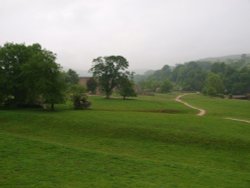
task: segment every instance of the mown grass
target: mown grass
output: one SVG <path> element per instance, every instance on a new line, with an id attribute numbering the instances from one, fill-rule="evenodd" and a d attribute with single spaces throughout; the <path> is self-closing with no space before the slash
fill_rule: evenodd
<path id="1" fill-rule="evenodd" d="M 186 108 L 181 104 L 176 103 L 173 99 L 177 95 L 173 93 L 174 94 L 165 95 L 159 94 L 155 96 L 140 96 L 140 97 L 127 100 L 121 100 L 121 98 L 113 98 L 109 100 L 107 100 L 101 97 L 96 97 L 94 96 L 90 98 L 93 104 L 92 109 L 94 110 L 109 111 L 122 111 L 143 112 L 154 112 L 159 113 L 157 112 L 174 113 L 192 113 L 192 111 Z"/>
<path id="2" fill-rule="evenodd" d="M 250 187 L 250 124 L 226 120 L 211 112 L 205 117 L 195 117 L 196 110 L 192 110 L 174 101 L 175 94 L 170 95 L 144 96 L 137 99 L 124 101 L 119 99 L 106 100 L 101 97 L 89 97 L 93 105 L 91 110 L 81 111 L 71 110 L 69 106 L 65 105 L 59 107 L 57 112 L 45 112 L 37 110 L 12 110 L 0 111 L 0 152 L 1 156 L 0 167 L 0 187 Z M 209 104 L 209 100 L 213 99 L 198 96 L 196 102 L 201 101 L 200 106 Z M 194 96 L 185 96 L 190 103 L 194 101 Z M 241 102 L 242 110 L 246 110 L 244 104 Z M 222 105 L 225 100 L 218 99 Z M 222 114 L 228 114 L 225 110 Z M 226 102 L 226 106 L 231 105 Z"/>

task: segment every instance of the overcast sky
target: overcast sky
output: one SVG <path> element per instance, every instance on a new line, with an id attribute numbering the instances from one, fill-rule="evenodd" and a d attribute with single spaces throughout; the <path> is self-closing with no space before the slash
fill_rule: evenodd
<path id="1" fill-rule="evenodd" d="M 249 53 L 250 51 L 250 0 L 0 0 L 0 43 L 1 47 L 5 42 L 25 43 L 27 44 L 40 43 L 43 47 L 56 53 L 58 58 L 57 62 L 63 66 L 81 70 L 88 70 L 91 66 L 92 59 L 99 56 L 118 55 L 124 56 L 130 62 L 130 69 L 160 69 L 164 64 L 174 65 L 174 64 L 206 57 L 223 56 L 223 55 Z"/>

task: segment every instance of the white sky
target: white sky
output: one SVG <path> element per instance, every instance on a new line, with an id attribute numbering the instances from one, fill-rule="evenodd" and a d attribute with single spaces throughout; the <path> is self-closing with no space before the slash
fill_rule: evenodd
<path id="1" fill-rule="evenodd" d="M 25 44 L 39 43 L 45 48 L 54 52 L 59 56 L 57 62 L 66 67 L 70 67 L 76 70 L 88 70 L 91 66 L 92 59 L 99 56 L 116 55 L 122 55 L 127 58 L 130 64 L 130 69 L 160 69 L 164 64 L 174 65 L 174 64 L 206 57 L 220 56 L 232 54 L 250 53 L 250 0 L 0 0 L 0 46 L 6 42 L 27 43 Z"/>

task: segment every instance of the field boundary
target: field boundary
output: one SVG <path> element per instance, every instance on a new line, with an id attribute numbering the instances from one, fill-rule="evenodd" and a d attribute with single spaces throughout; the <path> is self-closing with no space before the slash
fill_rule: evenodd
<path id="1" fill-rule="evenodd" d="M 178 95 L 175 99 L 175 101 L 183 104 L 188 107 L 199 111 L 196 115 L 199 116 L 204 116 L 206 114 L 206 110 L 199 108 L 189 104 L 189 103 L 186 102 L 181 99 L 183 97 L 187 95 L 196 94 L 194 93 L 184 93 L 186 94 Z"/>

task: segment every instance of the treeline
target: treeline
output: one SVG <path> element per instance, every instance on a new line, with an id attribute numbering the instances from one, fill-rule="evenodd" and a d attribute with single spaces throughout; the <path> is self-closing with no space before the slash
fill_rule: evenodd
<path id="1" fill-rule="evenodd" d="M 93 65 L 90 71 L 93 73 L 93 77 L 87 82 L 87 88 L 79 85 L 79 75 L 73 70 L 63 71 L 61 66 L 56 63 L 56 54 L 46 49 L 42 48 L 40 44 L 25 45 L 25 44 L 6 43 L 4 46 L 0 46 L 0 106 L 11 107 L 42 107 L 47 109 L 54 110 L 54 105 L 60 103 L 71 100 L 75 109 L 83 109 L 88 108 L 91 104 L 87 99 L 87 92 L 92 92 L 93 94 L 98 86 L 99 91 L 105 94 L 106 98 L 109 98 L 114 90 L 115 90 L 125 99 L 130 96 L 137 96 L 134 90 L 133 73 L 127 71 L 129 65 L 127 60 L 121 56 L 115 56 L 99 57 L 93 60 Z"/>
<path id="2" fill-rule="evenodd" d="M 250 57 L 244 54 L 238 59 L 222 62 L 200 61 L 194 61 L 183 64 L 176 65 L 175 67 L 171 67 L 166 64 L 162 69 L 155 71 L 149 75 L 136 75 L 136 81 L 142 92 L 167 92 L 171 90 L 188 91 L 197 91 L 202 92 L 205 94 L 214 96 L 227 94 L 230 95 L 243 95 L 250 93 Z"/>

